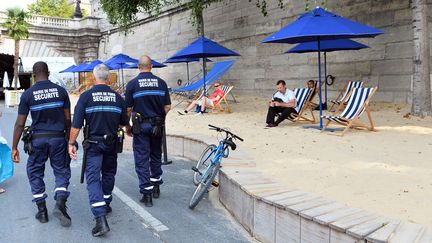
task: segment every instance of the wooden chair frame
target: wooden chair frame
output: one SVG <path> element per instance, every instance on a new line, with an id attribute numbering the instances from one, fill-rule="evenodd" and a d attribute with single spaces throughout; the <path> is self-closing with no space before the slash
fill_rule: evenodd
<path id="1" fill-rule="evenodd" d="M 211 112 L 214 113 L 217 111 L 222 112 L 224 112 L 231 113 L 232 111 L 227 100 L 227 96 L 231 91 L 234 87 L 235 86 L 228 86 L 228 87 L 227 91 L 226 91 L 221 99 L 211 108 Z M 221 105 L 222 101 L 223 102 L 225 103 L 225 110 Z"/>
<path id="2" fill-rule="evenodd" d="M 373 121 L 372 122 L 372 117 L 368 106 L 371 99 L 375 94 L 378 88 L 374 87 L 372 92 L 359 109 L 356 114 L 355 114 L 353 119 L 348 119 L 344 118 L 347 120 L 346 124 L 341 124 L 339 125 L 346 126 L 342 133 L 339 134 L 329 133 L 333 135 L 343 136 L 347 132 L 349 128 L 352 128 L 359 129 L 357 128 L 366 129 L 370 131 L 378 131 L 375 127 Z M 350 92 L 344 100 L 340 103 L 338 107 L 333 113 L 333 115 L 336 115 L 336 112 L 340 111 L 345 106 L 344 103 L 347 102 L 351 95 L 353 91 L 352 89 Z M 363 110 L 365 108 L 364 113 L 365 111 L 370 124 L 369 126 L 365 124 L 360 122 L 360 116 Z M 328 120 L 321 132 L 324 132 L 326 128 L 330 125 L 331 121 L 332 120 Z M 340 117 L 343 118 L 345 117 Z"/>
<path id="3" fill-rule="evenodd" d="M 313 111 L 312 102 L 311 103 L 312 96 L 316 88 L 314 89 L 312 89 L 307 98 L 302 108 L 298 113 L 293 115 L 296 116 L 295 119 L 291 120 L 292 121 L 295 123 L 296 122 L 308 122 L 315 123 L 316 121 L 316 119 Z M 305 117 L 303 114 L 309 107 L 311 114 L 312 118 Z"/>
<path id="4" fill-rule="evenodd" d="M 338 102 L 340 101 L 342 97 L 345 93 L 347 89 L 350 82 L 355 82 L 353 81 L 347 81 L 344 86 L 335 100 L 330 100 L 330 101 L 332 104 L 329 110 L 327 111 L 332 111 L 333 107 L 337 104 L 337 105 L 343 104 L 346 102 L 344 101 Z M 348 97 L 349 99 L 350 95 L 350 92 L 352 91 L 349 91 L 349 92 L 344 99 L 344 100 Z M 363 87 L 363 81 L 358 81 L 356 82 L 361 82 Z M 339 104 L 337 103 L 339 102 Z"/>
<path id="5" fill-rule="evenodd" d="M 77 85 L 79 86 L 73 89 L 70 89 L 68 92 L 71 94 L 77 94 L 81 93 L 81 88 L 82 90 L 85 86 L 85 85 L 81 83 L 82 84 Z"/>

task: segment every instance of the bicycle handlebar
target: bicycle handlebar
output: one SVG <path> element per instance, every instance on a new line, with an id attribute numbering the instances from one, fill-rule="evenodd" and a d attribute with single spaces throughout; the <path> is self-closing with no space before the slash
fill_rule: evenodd
<path id="1" fill-rule="evenodd" d="M 214 125 L 209 124 L 207 125 L 211 128 L 209 129 L 215 130 L 219 132 L 224 132 L 228 135 L 230 135 L 234 138 L 239 140 L 243 142 L 244 140 L 238 136 L 229 131 L 225 130 L 225 129 L 214 126 Z"/>

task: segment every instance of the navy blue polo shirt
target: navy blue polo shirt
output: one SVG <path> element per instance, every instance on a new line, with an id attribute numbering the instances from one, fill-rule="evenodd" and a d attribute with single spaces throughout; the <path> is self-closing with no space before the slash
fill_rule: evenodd
<path id="1" fill-rule="evenodd" d="M 142 72 L 135 78 L 128 82 L 126 89 L 125 100 L 126 98 L 126 104 L 128 108 L 133 107 L 133 112 L 137 112 L 141 114 L 141 116 L 146 118 L 159 117 L 165 117 L 166 115 L 164 107 L 166 105 L 170 105 L 171 103 L 170 97 L 167 85 L 165 81 L 154 75 L 150 72 Z"/>
<path id="2" fill-rule="evenodd" d="M 70 109 L 70 101 L 66 90 L 60 86 L 48 80 L 43 81 L 38 81 L 31 87 L 24 92 L 21 97 L 18 112 L 19 115 L 26 115 L 30 112 L 32 120 L 31 128 L 35 131 L 61 131 L 65 130 L 65 120 L 64 109 Z"/>
<path id="3" fill-rule="evenodd" d="M 89 135 L 96 136 L 102 136 L 116 133 L 119 125 L 125 126 L 129 124 L 126 107 L 124 99 L 107 85 L 99 84 L 100 85 L 95 85 L 89 90 L 81 94 L 74 111 L 74 115 L 72 125 L 73 128 L 81 129 L 84 124 L 84 119 L 90 128 Z"/>

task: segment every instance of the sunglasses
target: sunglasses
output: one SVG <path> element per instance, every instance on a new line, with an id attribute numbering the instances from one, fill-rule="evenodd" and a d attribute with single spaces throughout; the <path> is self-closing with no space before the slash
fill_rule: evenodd
<path id="1" fill-rule="evenodd" d="M 214 85 L 214 87 L 219 87 L 221 85 Z"/>

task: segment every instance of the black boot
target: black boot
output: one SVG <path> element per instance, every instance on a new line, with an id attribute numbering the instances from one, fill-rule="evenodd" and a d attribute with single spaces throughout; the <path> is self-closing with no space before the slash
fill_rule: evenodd
<path id="1" fill-rule="evenodd" d="M 144 203 L 146 207 L 151 207 L 153 206 L 152 199 L 152 195 L 150 194 L 143 194 L 142 199 L 140 201 Z"/>
<path id="2" fill-rule="evenodd" d="M 38 211 L 36 215 L 35 216 L 36 219 L 39 220 L 40 223 L 47 223 L 49 221 L 48 216 L 48 212 L 46 206 L 46 202 L 45 201 L 37 203 Z"/>
<path id="3" fill-rule="evenodd" d="M 68 200 L 64 199 L 57 199 L 56 202 L 55 209 L 54 207 L 53 214 L 54 216 L 59 219 L 60 223 L 63 227 L 69 227 L 71 224 L 71 219 L 67 212 L 66 201 Z"/>
<path id="4" fill-rule="evenodd" d="M 110 229 L 105 216 L 101 216 L 94 219 L 96 220 L 96 224 L 94 228 L 92 230 L 92 235 L 95 237 L 101 236 L 105 234 L 110 231 Z"/>
<path id="5" fill-rule="evenodd" d="M 106 212 L 107 214 L 112 212 L 112 208 L 111 208 L 109 203 L 106 203 Z"/>
<path id="6" fill-rule="evenodd" d="M 159 185 L 154 185 L 152 193 L 153 198 L 159 198 L 160 194 L 160 189 Z"/>

